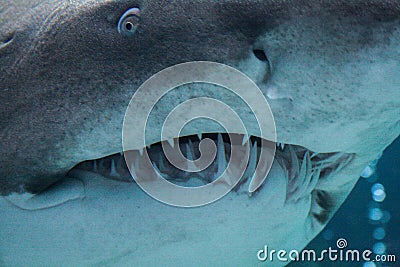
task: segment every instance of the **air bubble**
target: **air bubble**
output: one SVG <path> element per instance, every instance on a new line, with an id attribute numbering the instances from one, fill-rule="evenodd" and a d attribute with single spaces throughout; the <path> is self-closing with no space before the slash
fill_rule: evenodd
<path id="1" fill-rule="evenodd" d="M 374 201 L 379 202 L 383 202 L 385 200 L 386 196 L 386 195 L 385 191 L 381 189 L 378 189 L 373 192 L 373 196 L 372 196 Z"/>
<path id="2" fill-rule="evenodd" d="M 380 227 L 378 228 L 376 228 L 373 233 L 373 235 L 374 239 L 378 240 L 382 240 L 385 237 L 386 233 L 384 228 Z"/>
<path id="3" fill-rule="evenodd" d="M 364 178 L 368 178 L 372 176 L 374 174 L 375 170 L 375 168 L 369 165 L 367 165 L 361 173 L 361 175 L 360 176 Z"/>
<path id="4" fill-rule="evenodd" d="M 384 186 L 383 185 L 379 183 L 375 183 L 371 188 L 371 192 L 374 193 L 374 191 L 378 190 L 381 189 L 379 190 L 384 190 Z"/>
<path id="5" fill-rule="evenodd" d="M 382 214 L 382 218 L 380 220 L 381 223 L 385 224 L 389 222 L 391 218 L 391 216 L 389 212 L 388 211 L 384 211 Z"/>
<path id="6" fill-rule="evenodd" d="M 377 208 L 371 208 L 369 211 L 369 219 L 373 220 L 374 221 L 378 221 L 382 219 L 383 215 L 383 213 L 381 209 Z"/>
<path id="7" fill-rule="evenodd" d="M 382 242 L 377 242 L 379 243 L 375 243 L 373 247 L 373 252 L 376 254 L 381 254 L 385 253 L 386 249 L 386 245 Z"/>

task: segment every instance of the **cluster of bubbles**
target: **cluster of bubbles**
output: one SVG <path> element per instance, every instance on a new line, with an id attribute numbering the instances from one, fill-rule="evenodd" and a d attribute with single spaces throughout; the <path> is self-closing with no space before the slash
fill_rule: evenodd
<path id="1" fill-rule="evenodd" d="M 379 158 L 368 164 L 362 172 L 360 177 L 366 178 L 368 182 L 372 184 L 371 189 L 371 196 L 372 200 L 369 205 L 368 216 L 370 223 L 375 226 L 372 235 L 375 241 L 375 242 L 372 248 L 373 252 L 378 255 L 383 255 L 386 251 L 386 246 L 383 241 L 386 235 L 386 226 L 390 219 L 390 213 L 382 209 L 382 204 L 386 198 L 386 193 L 385 188 L 383 184 L 378 182 L 379 178 L 376 173 L 376 169 Z M 373 262 L 365 262 L 362 267 L 375 267 L 378 265 Z"/>

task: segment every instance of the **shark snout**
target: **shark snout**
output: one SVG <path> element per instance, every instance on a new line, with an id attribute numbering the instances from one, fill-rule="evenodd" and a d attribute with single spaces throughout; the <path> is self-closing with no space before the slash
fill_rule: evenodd
<path id="1" fill-rule="evenodd" d="M 274 70 L 272 62 L 268 53 L 265 49 L 255 46 L 252 51 L 253 55 L 254 62 L 255 65 L 259 65 L 260 73 L 259 77 L 255 77 L 258 86 L 269 100 L 282 100 L 280 99 L 292 100 L 292 98 L 287 87 L 283 82 L 277 81 L 274 75 L 275 70 Z"/>
<path id="2" fill-rule="evenodd" d="M 263 87 L 266 97 L 270 100 L 278 100 L 283 99 L 292 100 L 292 98 L 287 89 L 285 86 L 274 81 L 268 81 Z"/>

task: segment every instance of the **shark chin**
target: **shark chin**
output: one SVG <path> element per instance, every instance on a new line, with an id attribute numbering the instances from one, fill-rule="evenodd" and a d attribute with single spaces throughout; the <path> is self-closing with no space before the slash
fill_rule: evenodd
<path id="1" fill-rule="evenodd" d="M 0 0 L 0 262 L 0 266 L 169 266 L 253 266 L 260 264 L 256 254 L 267 245 L 270 250 L 301 250 L 323 229 L 350 193 L 365 167 L 377 158 L 400 135 L 400 7 L 397 1 L 386 0 L 346 1 L 250 1 L 79 0 L 75 1 L 20 0 L 12 1 Z M 241 71 L 259 87 L 261 95 L 253 95 L 252 100 L 267 99 L 276 125 L 276 139 L 267 138 L 259 132 L 251 111 L 225 90 L 212 85 L 182 86 L 157 107 L 150 122 L 148 140 L 125 151 L 122 138 L 124 116 L 131 97 L 153 75 L 172 66 L 193 61 L 217 62 Z M 167 114 L 184 100 L 204 97 L 203 93 L 224 103 L 237 112 L 249 132 L 222 130 L 214 124 L 203 122 L 186 126 L 178 136 L 172 132 L 165 139 L 156 131 Z M 145 172 L 141 159 L 143 153 L 149 156 L 151 167 L 170 184 L 192 188 L 211 184 L 232 189 L 217 201 L 197 208 L 174 207 L 155 200 L 145 193 L 131 174 Z M 215 159 L 198 173 L 186 172 L 176 168 L 167 160 L 162 147 L 179 147 L 186 159 L 195 160 L 200 157 L 200 145 L 206 138 L 216 150 Z M 239 180 L 234 183 L 229 178 L 217 182 L 232 153 L 232 146 L 241 149 L 248 146 L 249 156 Z M 263 143 L 269 144 L 275 154 L 268 176 L 253 176 L 255 166 L 262 161 Z M 136 107 L 145 106 L 154 93 L 151 89 Z M 128 152 L 136 155 L 138 160 L 130 164 L 125 157 Z M 275 261 L 270 266 L 282 266 L 289 263 Z"/>
<path id="2" fill-rule="evenodd" d="M 263 184 L 254 191 L 249 191 L 254 170 L 259 159 L 261 138 L 236 134 L 243 144 L 250 143 L 250 157 L 244 174 L 232 191 L 214 203 L 199 208 L 185 209 L 169 206 L 151 198 L 133 181 L 122 152 L 82 162 L 73 167 L 64 180 L 28 200 L 23 201 L 14 195 L 3 198 L 0 203 L 5 213 L 12 214 L 15 221 L 28 222 L 16 225 L 11 221 L 2 219 L 3 231 L 22 230 L 26 225 L 35 230 L 30 234 L 33 242 L 24 242 L 24 235 L 16 233 L 12 239 L 4 238 L 4 256 L 15 243 L 24 244 L 19 248 L 30 258 L 38 247 L 45 248 L 40 255 L 50 264 L 69 258 L 69 265 L 82 264 L 82 256 L 90 251 L 84 264 L 116 265 L 121 266 L 157 266 L 162 259 L 166 266 L 174 266 L 177 261 L 189 266 L 196 262 L 202 262 L 207 265 L 232 263 L 239 266 L 258 264 L 257 251 L 267 243 L 268 247 L 288 250 L 302 250 L 305 240 L 310 241 L 326 224 L 352 189 L 353 181 L 338 185 L 337 178 L 352 172 L 357 158 L 356 154 L 342 152 L 318 153 L 298 145 L 277 142 L 275 159 Z M 194 174 L 181 171 L 171 166 L 162 151 L 161 141 L 145 147 L 154 166 L 165 179 L 180 186 L 193 187 L 210 183 L 217 178 L 220 166 L 225 166 L 230 155 L 231 141 L 226 133 L 203 133 L 165 141 L 168 145 L 180 147 L 185 157 L 194 159 L 199 157 L 198 143 L 204 138 L 212 139 L 217 148 L 217 154 L 214 162 L 204 170 Z M 58 253 L 60 247 L 51 244 L 67 247 L 68 253 Z M 336 185 L 334 189 L 325 186 L 330 179 Z M 27 263 L 27 258 L 23 257 L 17 262 Z M 274 266 L 284 266 L 285 262 L 276 262 Z M 84 253 L 74 257 L 67 256 L 76 253 Z M 16 261 L 5 257 L 8 262 Z M 275 229 L 271 233 L 265 229 Z M 140 168 L 139 162 L 134 168 Z M 57 252 L 57 258 L 51 257 Z M 41 226 L 46 222 L 47 228 Z"/>
<path id="3" fill-rule="evenodd" d="M 176 261 L 189 265 L 200 261 L 209 265 L 233 263 L 239 265 L 257 264 L 256 252 L 267 243 L 269 247 L 290 250 L 301 250 L 306 242 L 312 240 L 325 226 L 351 190 L 354 184 L 353 180 L 338 184 L 339 178 L 353 172 L 358 159 L 356 154 L 339 152 L 319 153 L 298 145 L 277 142 L 274 162 L 264 182 L 255 191 L 250 190 L 254 171 L 258 162 L 262 141 L 260 137 L 235 134 L 243 144 L 250 144 L 250 157 L 245 172 L 232 191 L 214 203 L 196 209 L 183 209 L 166 205 L 151 198 L 133 180 L 122 152 L 81 162 L 72 168 L 65 179 L 39 194 L 26 199 L 13 195 L 3 198 L 2 207 L 18 221 L 30 220 L 29 227 L 35 230 L 33 236 L 35 246 L 30 248 L 18 233 L 13 240 L 5 239 L 6 248 L 11 247 L 11 241 L 26 244 L 22 249 L 26 255 L 32 255 L 35 247 L 47 248 L 40 254 L 48 259 L 59 249 L 48 245 L 60 243 L 64 246 L 77 246 L 69 249 L 70 253 L 91 251 L 87 263 L 129 266 L 157 266 L 160 259 L 168 259 L 165 266 L 174 266 Z M 227 133 L 203 133 L 164 141 L 168 146 L 179 146 L 186 158 L 193 159 L 200 157 L 198 147 L 201 140 L 208 138 L 214 142 L 217 148 L 216 160 L 202 171 L 194 174 L 181 171 L 170 164 L 163 153 L 161 141 L 145 147 L 153 165 L 166 180 L 177 185 L 188 187 L 201 186 L 210 183 L 219 176 L 221 166 L 226 166 L 230 153 L 231 142 Z M 8 230 L 14 229 L 15 225 L 4 219 L 1 224 Z M 46 223 L 51 229 L 40 227 L 49 216 L 53 218 Z M 82 259 L 76 256 L 71 264 L 82 264 Z M 102 245 L 96 246 L 92 239 L 98 239 Z M 64 253 L 58 258 L 54 262 L 63 261 Z M 283 266 L 285 261 L 274 265 Z M 264 229 L 275 229 L 271 233 Z M 140 168 L 139 162 L 133 168 Z"/>

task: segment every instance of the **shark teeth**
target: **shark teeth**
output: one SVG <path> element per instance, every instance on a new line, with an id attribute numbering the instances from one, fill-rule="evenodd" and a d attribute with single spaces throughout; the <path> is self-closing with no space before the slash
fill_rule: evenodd
<path id="1" fill-rule="evenodd" d="M 283 151 L 285 147 L 285 143 L 280 142 L 276 142 L 276 147 L 281 150 Z"/>
<path id="2" fill-rule="evenodd" d="M 312 153 L 307 149 L 304 153 L 304 149 L 294 149 L 294 146 L 289 146 L 290 160 L 289 159 L 290 171 L 288 177 L 287 201 L 291 202 L 296 202 L 305 197 L 309 197 L 313 191 L 317 189 L 323 175 L 322 182 L 329 178 L 329 176 L 341 170 L 353 160 L 354 156 L 353 154 L 347 154 L 338 152 L 336 153 Z M 301 162 L 298 159 L 298 153 L 303 154 Z"/>
<path id="3" fill-rule="evenodd" d="M 298 178 L 295 183 L 291 190 L 292 196 L 291 194 L 291 199 L 295 200 L 293 201 L 297 201 L 304 195 L 307 190 L 308 186 L 309 185 L 314 174 L 313 169 L 312 171 L 311 161 L 309 153 L 309 151 L 307 151 L 304 156 L 301 165 L 299 173 Z"/>
<path id="4" fill-rule="evenodd" d="M 223 173 L 225 170 L 227 166 L 225 150 L 224 143 L 222 139 L 222 135 L 220 134 L 218 134 L 217 141 L 217 170 L 216 177 L 220 177 Z"/>
<path id="5" fill-rule="evenodd" d="M 207 184 L 217 180 L 227 186 L 234 186 L 229 174 L 226 170 L 231 156 L 231 141 L 222 134 L 207 134 L 207 138 L 213 140 L 217 148 L 215 160 L 202 171 L 196 172 L 196 159 L 199 154 L 198 146 L 204 135 L 200 134 L 192 136 L 165 140 L 173 149 L 177 144 L 187 161 L 188 171 L 183 171 L 174 167 L 163 154 L 161 142 L 132 152 L 140 159 L 146 156 L 143 149 L 146 149 L 151 161 L 150 165 L 144 163 L 139 160 L 134 162 L 127 168 L 124 157 L 125 153 L 119 153 L 100 159 L 83 162 L 76 167 L 78 168 L 97 173 L 112 179 L 128 182 L 132 182 L 132 178 L 129 170 L 133 170 L 139 174 L 145 172 L 147 168 L 152 168 L 164 178 L 171 182 L 177 182 L 184 186 L 195 180 L 197 184 Z M 343 169 L 350 163 L 354 156 L 353 154 L 339 153 L 316 153 L 299 146 L 277 142 L 276 146 L 275 159 L 282 166 L 287 184 L 286 201 L 298 201 L 304 197 L 309 196 L 324 181 L 332 174 Z M 245 135 L 235 136 L 235 145 L 249 145 L 249 160 L 239 167 L 245 168 L 241 179 L 235 186 L 234 191 L 238 192 L 246 184 L 244 191 L 252 195 L 262 188 L 264 181 L 267 177 L 266 167 L 267 163 L 262 161 L 259 153 L 272 153 L 268 151 L 262 152 L 262 139 Z M 148 177 L 149 181 L 155 177 Z M 273 176 L 267 179 L 275 179 Z"/>
<path id="6" fill-rule="evenodd" d="M 162 177 L 163 176 L 162 173 L 157 166 L 158 165 L 154 162 L 152 162 L 152 165 L 155 170 L 156 171 L 158 175 Z"/>
<path id="7" fill-rule="evenodd" d="M 167 141 L 172 148 L 174 148 L 175 144 L 175 143 L 174 139 L 168 139 Z"/>
<path id="8" fill-rule="evenodd" d="M 299 174 L 299 167 L 298 169 L 299 163 L 297 155 L 294 150 L 291 146 L 289 146 L 290 162 L 291 162 L 290 167 L 290 173 L 291 177 L 297 177 Z"/>
<path id="9" fill-rule="evenodd" d="M 95 160 L 94 159 L 93 164 L 92 172 L 97 172 L 97 160 Z"/>
<path id="10" fill-rule="evenodd" d="M 256 171 L 256 167 L 253 166 L 257 165 L 257 140 L 255 140 L 255 141 L 252 148 L 252 156 L 249 161 L 249 166 L 251 163 L 252 173 L 253 173 L 248 189 L 249 193 L 253 193 L 261 184 L 262 182 L 259 176 Z"/>
<path id="11" fill-rule="evenodd" d="M 118 173 L 117 173 L 114 159 L 111 159 L 110 172 L 110 176 L 118 176 Z"/>
<path id="12" fill-rule="evenodd" d="M 252 145 L 250 151 L 249 160 L 247 168 L 244 173 L 243 176 L 247 181 L 248 177 L 252 177 L 255 172 L 257 165 L 257 144 L 255 143 L 253 144 Z"/>
<path id="13" fill-rule="evenodd" d="M 243 147 L 248 141 L 249 143 L 250 137 L 250 136 L 246 134 L 247 135 L 243 135 L 242 144 Z"/>
<path id="14" fill-rule="evenodd" d="M 142 155 L 143 157 L 144 148 L 143 149 L 139 149 L 138 151 L 141 157 Z"/>
<path id="15" fill-rule="evenodd" d="M 193 161 L 195 159 L 195 155 L 194 146 L 191 140 L 189 140 L 189 142 L 185 144 L 186 150 L 186 157 L 189 161 L 188 162 L 188 169 L 193 170 L 197 169 L 196 168 L 196 166 L 194 162 L 190 162 Z"/>

